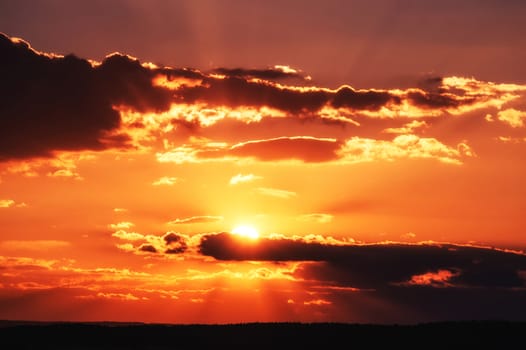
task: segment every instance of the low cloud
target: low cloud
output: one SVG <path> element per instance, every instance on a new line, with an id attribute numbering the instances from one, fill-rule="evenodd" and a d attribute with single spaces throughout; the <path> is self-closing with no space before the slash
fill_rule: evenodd
<path id="1" fill-rule="evenodd" d="M 232 145 L 222 142 L 183 145 L 166 152 L 156 154 L 159 162 L 173 162 L 177 164 L 222 161 L 240 161 L 249 160 L 265 162 L 292 161 L 297 161 L 305 163 L 338 163 L 345 164 L 378 161 L 393 161 L 401 159 L 435 159 L 441 162 L 453 164 L 462 164 L 464 158 L 474 156 L 474 152 L 467 143 L 461 142 L 454 146 L 447 145 L 434 138 L 426 138 L 411 134 L 403 134 L 395 137 L 391 140 L 385 140 L 355 137 L 342 141 L 330 138 L 318 138 L 306 136 L 288 137 L 248 141 Z"/>
<path id="2" fill-rule="evenodd" d="M 118 230 L 112 234 L 112 236 L 126 242 L 117 244 L 117 247 L 122 250 L 140 255 L 145 255 L 169 256 L 186 253 L 193 241 L 189 236 L 174 232 L 168 232 L 163 235 L 159 235 L 143 234 L 135 232 L 128 232 L 124 230 Z"/>
<path id="3" fill-rule="evenodd" d="M 519 273 L 526 269 L 526 255 L 522 253 L 467 245 L 445 244 L 408 244 L 396 243 L 374 244 L 328 244 L 284 237 L 272 238 L 264 238 L 255 243 L 247 244 L 226 233 L 203 236 L 200 246 L 200 253 L 220 260 L 275 261 L 305 261 L 295 272 L 296 277 L 336 286 L 360 288 L 384 288 L 400 285 L 408 286 L 419 285 L 466 288 L 474 287 L 524 288 L 526 282 Z"/>

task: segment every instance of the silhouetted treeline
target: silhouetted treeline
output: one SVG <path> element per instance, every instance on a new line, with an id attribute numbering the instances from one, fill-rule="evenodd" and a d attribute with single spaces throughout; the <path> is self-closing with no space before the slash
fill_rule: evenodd
<path id="1" fill-rule="evenodd" d="M 526 322 L 467 322 L 433 323 L 417 325 L 377 325 L 322 323 L 305 324 L 301 323 L 258 323 L 227 325 L 179 325 L 104 323 L 54 323 L 12 322 L 0 322 L 0 346 L 4 349 L 167 349 L 214 348 L 218 349 L 243 347 L 248 349 L 261 348 L 271 349 L 284 347 L 301 348 L 318 346 L 324 349 L 341 348 L 352 348 L 356 345 L 376 346 L 383 345 L 426 348 L 440 346 L 454 348 L 459 345 L 485 345 L 497 348 L 512 348 L 514 344 L 523 344 L 526 331 Z"/>

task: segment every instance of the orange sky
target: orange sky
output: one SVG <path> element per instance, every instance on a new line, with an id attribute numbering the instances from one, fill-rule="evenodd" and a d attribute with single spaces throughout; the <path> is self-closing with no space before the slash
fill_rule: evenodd
<path id="1" fill-rule="evenodd" d="M 324 86 L 297 67 L 273 64 L 257 68 L 203 68 L 163 67 L 118 52 L 101 59 L 45 52 L 20 38 L 0 36 L 2 78 L 0 120 L 0 319 L 71 320 L 90 321 L 101 320 L 188 323 L 213 323 L 261 321 L 413 322 L 450 319 L 524 319 L 526 289 L 525 222 L 526 83 L 503 80 L 490 81 L 466 75 L 424 74 L 407 86 L 357 89 L 350 85 Z"/>

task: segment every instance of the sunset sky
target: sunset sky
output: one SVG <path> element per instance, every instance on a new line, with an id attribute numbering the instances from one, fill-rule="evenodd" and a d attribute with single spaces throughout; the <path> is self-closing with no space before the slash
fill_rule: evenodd
<path id="1" fill-rule="evenodd" d="M 412 1 L 408 0 L 337 1 L 145 0 L 112 1 L 20 0 L 0 3 L 0 146 L 0 319 L 193 323 L 265 322 L 270 321 L 397 323 L 476 319 L 526 320 L 526 44 L 526 2 L 519 0 Z"/>

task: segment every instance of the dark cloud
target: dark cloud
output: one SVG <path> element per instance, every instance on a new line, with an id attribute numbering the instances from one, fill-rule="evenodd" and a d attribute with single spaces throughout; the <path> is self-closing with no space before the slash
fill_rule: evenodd
<path id="1" fill-rule="evenodd" d="M 278 80 L 289 79 L 294 78 L 304 80 L 305 78 L 299 73 L 295 71 L 287 71 L 278 68 L 256 69 L 232 68 L 217 68 L 212 72 L 219 74 L 231 77 L 252 78 L 257 78 L 267 80 Z"/>
<path id="2" fill-rule="evenodd" d="M 298 113 L 301 112 L 318 110 L 326 104 L 330 97 L 330 93 L 323 90 L 297 90 L 289 88 L 281 88 L 269 83 L 263 82 L 251 82 L 239 77 L 228 77 L 223 79 L 209 78 L 203 81 L 202 85 L 180 89 L 179 95 L 183 101 L 188 103 L 203 102 L 213 105 L 244 106 L 254 106 L 258 107 L 267 106 L 285 111 Z"/>
<path id="3" fill-rule="evenodd" d="M 184 237 L 176 233 L 172 232 L 167 232 L 163 237 L 164 242 L 166 246 L 165 253 L 168 254 L 178 254 L 182 253 L 186 251 L 188 246 Z"/>
<path id="4" fill-rule="evenodd" d="M 237 144 L 226 150 L 199 151 L 198 155 L 202 158 L 215 158 L 228 156 L 254 158 L 264 161 L 295 160 L 301 160 L 304 162 L 321 162 L 334 160 L 338 158 L 337 152 L 342 146 L 341 142 L 331 139 L 323 139 L 308 137 L 281 137 L 272 139 L 251 141 Z"/>
<path id="5" fill-rule="evenodd" d="M 157 253 L 157 250 L 153 245 L 149 244 L 143 244 L 137 249 L 141 252 L 150 253 Z"/>
<path id="6" fill-rule="evenodd" d="M 254 243 L 248 244 L 227 233 L 204 236 L 200 245 L 200 253 L 222 260 L 289 261 L 308 261 L 316 263 L 303 264 L 296 272 L 297 276 L 309 280 L 315 280 L 329 284 L 362 288 L 380 288 L 411 281 L 416 276 L 423 278 L 429 274 L 436 274 L 441 270 L 450 272 L 446 283 L 453 286 L 472 287 L 497 287 L 516 288 L 525 286 L 525 280 L 520 277 L 520 271 L 526 269 L 526 255 L 488 248 L 447 244 L 438 245 L 424 244 L 419 245 L 401 244 L 336 245 L 288 239 L 262 239 Z"/>
<path id="7" fill-rule="evenodd" d="M 467 101 L 462 101 L 457 99 L 454 95 L 420 91 L 418 90 L 407 92 L 407 98 L 412 104 L 426 108 L 454 108 L 464 104 L 473 102 L 473 100 Z"/>
<path id="8" fill-rule="evenodd" d="M 156 72 L 144 67 L 136 60 L 124 55 L 116 54 L 109 56 L 99 66 L 94 66 L 85 60 L 69 54 L 63 57 L 43 54 L 34 50 L 24 41 L 10 39 L 0 33 L 0 70 L 1 74 L 0 87 L 0 161 L 4 160 L 40 156 L 50 156 L 54 151 L 63 150 L 102 149 L 114 146 L 126 146 L 127 136 L 114 134 L 120 125 L 120 114 L 111 107 L 115 105 L 126 105 L 139 111 L 167 109 L 171 100 L 171 94 L 169 90 L 153 86 L 151 81 Z"/>
<path id="9" fill-rule="evenodd" d="M 325 123 L 345 125 L 349 116 L 344 113 L 333 119 L 318 114 L 324 107 L 343 108 L 349 113 L 362 110 L 375 111 L 384 106 L 406 102 L 424 108 L 454 108 L 474 102 L 476 98 L 460 89 L 443 90 L 441 78 L 432 77 L 422 83 L 423 89 L 409 89 L 404 93 L 385 90 L 357 90 L 347 86 L 334 90 L 317 87 L 299 87 L 278 85 L 270 80 L 301 77 L 301 73 L 278 66 L 266 69 L 220 68 L 214 72 L 226 75 L 223 79 L 213 74 L 205 74 L 194 69 L 159 67 L 149 64 L 142 64 L 137 59 L 121 54 L 112 54 L 98 65 L 72 55 L 60 56 L 41 53 L 34 50 L 24 41 L 0 35 L 0 161 L 34 157 L 48 157 L 61 150 L 99 150 L 115 147 L 128 147 L 130 136 L 120 129 L 121 121 L 117 107 L 123 106 L 139 112 L 168 110 L 172 103 L 201 103 L 208 106 L 251 107 L 269 107 L 290 113 L 288 117 L 306 122 L 312 119 L 323 119 Z M 298 139 L 293 141 L 281 140 L 265 144 L 247 143 L 229 151 L 241 155 L 254 153 L 270 160 L 279 159 L 278 151 L 260 152 L 260 147 L 283 144 L 285 150 L 317 144 L 322 147 L 310 162 L 334 158 L 333 144 Z M 173 123 L 189 134 L 195 134 L 202 127 L 198 121 L 176 119 Z M 138 121 L 128 127 L 143 128 L 143 124 Z M 286 154 L 285 158 L 297 159 L 295 155 Z M 360 116 L 352 116 L 358 126 Z"/>
<path id="10" fill-rule="evenodd" d="M 354 109 L 377 110 L 389 102 L 400 104 L 400 98 L 384 91 L 364 90 L 355 90 L 350 87 L 345 86 L 337 90 L 331 102 L 332 106 L 336 108 L 344 107 Z"/>

